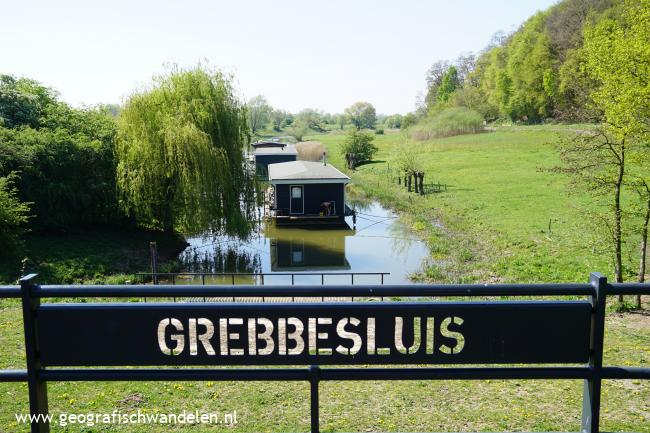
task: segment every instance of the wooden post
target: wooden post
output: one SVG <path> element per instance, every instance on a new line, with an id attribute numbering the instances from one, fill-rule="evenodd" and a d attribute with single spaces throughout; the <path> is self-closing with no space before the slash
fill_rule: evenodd
<path id="1" fill-rule="evenodd" d="M 157 244 L 154 240 L 154 242 L 150 242 L 150 256 L 152 276 L 152 280 L 153 284 L 158 284 L 157 265 Z"/>
<path id="2" fill-rule="evenodd" d="M 420 194 L 423 195 L 424 195 L 424 172 L 420 172 Z"/>

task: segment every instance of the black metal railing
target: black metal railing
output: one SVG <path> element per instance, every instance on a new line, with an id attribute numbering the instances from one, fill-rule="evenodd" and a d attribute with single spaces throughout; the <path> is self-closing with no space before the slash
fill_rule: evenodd
<path id="1" fill-rule="evenodd" d="M 350 277 L 350 284 L 355 285 L 355 277 L 368 276 L 374 276 L 378 277 L 378 283 L 383 285 L 385 276 L 390 275 L 390 272 L 266 272 L 251 273 L 241 272 L 204 272 L 150 273 L 143 272 L 134 274 L 139 282 L 152 282 L 156 283 L 162 280 L 167 280 L 173 285 L 177 284 L 177 279 L 187 277 L 194 279 L 200 278 L 202 285 L 206 285 L 206 278 L 218 278 L 230 280 L 231 285 L 237 285 L 237 278 L 249 277 L 264 286 L 269 277 L 276 277 L 291 276 L 291 285 L 295 285 L 296 281 L 296 277 L 309 276 L 320 276 L 321 285 L 325 285 L 326 281 L 326 277 Z"/>
<path id="2" fill-rule="evenodd" d="M 312 286 L 185 286 L 161 285 L 87 286 L 63 285 L 41 286 L 35 283 L 35 275 L 21 278 L 21 286 L 0 286 L 0 298 L 21 298 L 23 315 L 27 368 L 23 370 L 0 370 L 0 382 L 27 382 L 29 391 L 30 414 L 47 414 L 47 383 L 62 381 L 303 381 L 310 384 L 311 432 L 319 432 L 319 383 L 325 381 L 372 380 L 460 380 L 511 379 L 584 379 L 584 387 L 581 432 L 599 433 L 601 386 L 603 379 L 650 379 L 650 367 L 603 366 L 603 348 L 606 298 L 613 295 L 650 295 L 650 284 L 610 284 L 601 274 L 592 274 L 588 284 L 534 284 L 456 285 Z M 582 366 L 454 367 L 323 368 L 313 364 L 305 368 L 110 368 L 54 368 L 42 366 L 36 340 L 38 321 L 37 313 L 43 299 L 60 298 L 122 298 L 143 296 L 151 298 L 179 296 L 296 297 L 326 297 L 341 296 L 372 297 L 462 297 L 466 298 L 501 297 L 587 297 L 590 311 L 589 324 L 589 347 L 588 362 Z M 33 422 L 31 432 L 49 433 L 49 425 Z M 265 309 L 264 303 L 254 308 Z M 557 301 L 559 305 L 569 301 Z"/>

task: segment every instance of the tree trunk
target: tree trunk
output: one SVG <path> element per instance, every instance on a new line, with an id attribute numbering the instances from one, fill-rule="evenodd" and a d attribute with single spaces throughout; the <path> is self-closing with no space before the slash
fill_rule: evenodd
<path id="1" fill-rule="evenodd" d="M 408 192 L 410 192 L 412 191 L 411 187 L 412 189 L 412 174 L 409 173 L 408 178 Z"/>
<path id="2" fill-rule="evenodd" d="M 418 180 L 419 174 L 417 171 L 414 175 L 414 191 L 417 195 L 419 192 L 419 184 Z"/>
<path id="3" fill-rule="evenodd" d="M 422 171 L 420 174 L 420 194 L 423 195 L 424 195 L 424 188 L 423 184 L 424 174 Z"/>
<path id="4" fill-rule="evenodd" d="M 647 205 L 646 212 L 642 229 L 641 250 L 639 272 L 638 278 L 640 283 L 644 283 L 645 279 L 647 247 L 648 229 L 650 221 L 650 191 L 648 191 L 649 195 Z M 636 306 L 639 310 L 641 307 L 641 295 L 637 295 Z"/>
<path id="5" fill-rule="evenodd" d="M 615 275 L 617 283 L 623 283 L 622 255 L 622 230 L 621 225 L 622 215 L 620 199 L 622 185 L 625 172 L 625 147 L 622 146 L 619 162 L 618 171 L 618 176 L 615 185 L 615 227 L 614 231 L 615 251 Z M 623 303 L 623 294 L 618 296 L 619 303 Z"/>

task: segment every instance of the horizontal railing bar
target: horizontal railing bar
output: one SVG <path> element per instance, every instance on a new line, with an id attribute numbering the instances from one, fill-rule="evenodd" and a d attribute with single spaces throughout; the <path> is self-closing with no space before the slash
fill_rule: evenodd
<path id="1" fill-rule="evenodd" d="M 606 379 L 645 379 L 650 380 L 650 368 L 630 367 L 602 367 L 602 377 Z"/>
<path id="2" fill-rule="evenodd" d="M 0 382 L 27 382 L 27 370 L 0 370 Z"/>
<path id="3" fill-rule="evenodd" d="M 455 380 L 466 379 L 470 380 L 491 379 L 585 379 L 592 374 L 588 367 L 539 367 L 535 368 L 389 368 L 385 369 L 371 368 L 339 368 L 319 369 L 319 381 L 355 380 Z M 41 371 L 41 379 L 48 381 L 174 381 L 197 380 L 228 381 L 304 381 L 310 379 L 309 369 L 91 369 L 46 369 Z"/>
<path id="4" fill-rule="evenodd" d="M 343 276 L 356 275 L 390 275 L 390 272 L 275 272 L 263 273 L 219 272 L 207 272 L 203 273 L 191 272 L 163 273 L 150 273 L 143 272 L 132 274 L 139 276 L 173 276 L 183 275 L 194 276 L 233 276 L 231 275 L 240 276 L 257 276 L 261 275 L 268 276 L 284 276 L 297 275 L 295 276 L 304 275 L 339 275 Z"/>
<path id="5" fill-rule="evenodd" d="M 650 283 L 609 283 L 606 292 L 607 295 L 650 295 Z"/>
<path id="6" fill-rule="evenodd" d="M 340 285 L 324 286 L 320 285 L 308 286 L 294 286 L 288 285 L 266 286 L 244 285 L 235 286 L 229 285 L 129 285 L 56 285 L 36 287 L 32 296 L 43 298 L 60 297 L 168 297 L 175 296 L 198 297 L 202 296 L 271 297 L 290 297 L 294 296 L 313 297 L 342 297 L 411 296 L 418 297 L 427 296 L 436 297 L 459 296 L 463 297 L 484 296 L 560 296 L 593 295 L 594 289 L 590 284 L 542 284 L 516 285 L 457 285 L 453 286 L 437 285 L 370 285 L 348 286 Z"/>
<path id="7" fill-rule="evenodd" d="M 373 368 L 332 368 L 319 370 L 319 380 L 327 381 L 380 380 L 466 380 L 551 379 L 587 379 L 593 374 L 589 367 L 539 367 L 523 368 L 389 368 L 385 369 Z M 83 369 L 46 369 L 41 371 L 41 379 L 49 381 L 171 381 L 196 380 L 235 381 L 239 380 L 256 381 L 279 381 L 283 380 L 302 381 L 309 379 L 309 369 Z M 650 368 L 628 367 L 603 367 L 601 376 L 605 379 L 639 379 L 650 380 Z M 0 382 L 25 382 L 27 378 L 27 370 L 0 370 Z"/>
<path id="8" fill-rule="evenodd" d="M 0 286 L 0 299 L 5 298 L 17 298 L 21 296 L 20 286 Z"/>

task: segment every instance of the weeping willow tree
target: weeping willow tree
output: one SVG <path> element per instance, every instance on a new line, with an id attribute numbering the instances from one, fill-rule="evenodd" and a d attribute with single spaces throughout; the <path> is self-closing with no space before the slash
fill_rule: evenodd
<path id="1" fill-rule="evenodd" d="M 219 72 L 199 66 L 190 70 L 175 69 L 154 79 L 152 88 L 132 94 L 120 114 L 116 149 L 117 159 L 117 181 L 121 206 L 141 224 L 150 228 L 168 231 L 179 230 L 184 233 L 193 234 L 208 230 L 231 235 L 244 236 L 249 233 L 255 209 L 255 181 L 247 172 L 242 152 L 249 139 L 246 109 L 236 96 L 231 78 Z"/>

